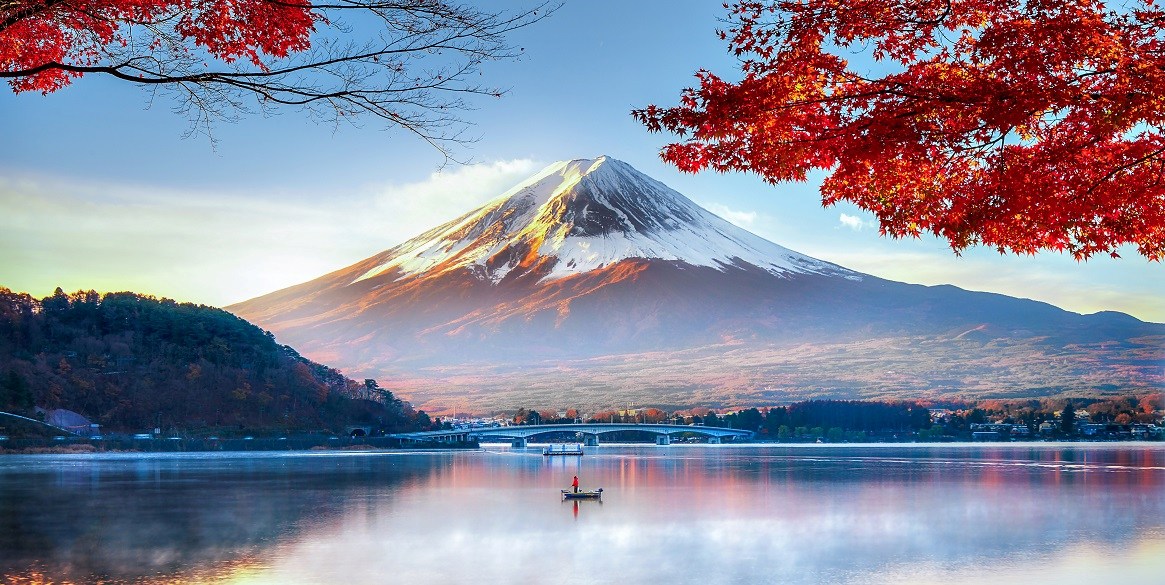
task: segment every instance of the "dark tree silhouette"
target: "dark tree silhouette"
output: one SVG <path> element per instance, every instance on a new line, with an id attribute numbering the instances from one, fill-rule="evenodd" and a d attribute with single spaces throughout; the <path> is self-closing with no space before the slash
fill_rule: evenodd
<path id="1" fill-rule="evenodd" d="M 1071 402 L 1068 402 L 1061 412 L 1060 431 L 1066 435 L 1071 435 L 1075 433 L 1075 409 Z"/>

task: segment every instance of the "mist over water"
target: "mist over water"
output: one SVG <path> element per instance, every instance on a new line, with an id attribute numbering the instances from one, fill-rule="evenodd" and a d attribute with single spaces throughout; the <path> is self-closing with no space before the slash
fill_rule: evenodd
<path id="1" fill-rule="evenodd" d="M 1165 444 L 1065 444 L 938 446 L 603 445 L 580 457 L 543 457 L 538 449 L 518 450 L 494 446 L 475 452 L 171 454 L 0 457 L 0 583 L 269 583 L 273 584 L 494 582 L 501 583 L 991 583 L 1035 580 L 1062 583 L 1155 582 L 1165 570 Z M 585 488 L 605 487 L 602 501 L 562 502 L 559 493 L 576 474 Z"/>

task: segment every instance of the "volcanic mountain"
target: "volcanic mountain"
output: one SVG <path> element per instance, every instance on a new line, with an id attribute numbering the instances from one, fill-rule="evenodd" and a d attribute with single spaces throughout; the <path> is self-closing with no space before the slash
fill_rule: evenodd
<path id="1" fill-rule="evenodd" d="M 657 406 L 755 406 L 815 396 L 849 397 L 1028 396 L 1055 394 L 1161 391 L 1165 328 L 1121 313 L 1076 314 L 1039 302 L 945 286 L 928 287 L 888 281 L 797 253 L 736 227 L 619 160 L 603 157 L 555 163 L 480 208 L 383 252 L 320 278 L 228 307 L 314 359 L 344 368 L 349 374 L 380 378 L 382 383 L 433 410 L 533 407 L 609 407 L 632 402 Z"/>

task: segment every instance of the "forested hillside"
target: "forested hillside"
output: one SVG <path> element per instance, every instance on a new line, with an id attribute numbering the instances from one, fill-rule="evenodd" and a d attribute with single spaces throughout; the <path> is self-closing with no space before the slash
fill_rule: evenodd
<path id="1" fill-rule="evenodd" d="M 34 408 L 74 410 L 109 430 L 137 430 L 159 426 L 190 431 L 201 429 L 241 430 L 337 430 L 348 424 L 369 424 L 389 431 L 427 428 L 430 419 L 370 380 L 358 384 L 336 370 L 303 358 L 291 347 L 278 345 L 269 333 L 221 309 L 125 292 L 101 294 L 91 291 L 66 294 L 58 288 L 54 294 L 41 300 L 0 287 L 0 410 L 35 415 Z"/>

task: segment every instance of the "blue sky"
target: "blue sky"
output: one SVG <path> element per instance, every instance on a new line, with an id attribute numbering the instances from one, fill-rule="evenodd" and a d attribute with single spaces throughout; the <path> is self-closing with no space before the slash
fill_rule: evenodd
<path id="1" fill-rule="evenodd" d="M 59 286 L 67 289 L 130 290 L 221 306 L 313 278 L 376 253 L 472 208 L 552 161 L 609 155 L 629 163 L 735 223 L 786 247 L 880 277 L 922 284 L 948 284 L 1046 301 L 1073 311 L 1123 310 L 1145 320 L 1165 321 L 1165 268 L 1124 249 L 1122 259 L 1098 258 L 1082 264 L 1057 253 L 1018 258 L 979 248 L 955 257 L 945 243 L 933 239 L 893 240 L 879 237 L 872 216 L 848 205 L 822 209 L 815 183 L 772 187 L 749 175 L 684 175 L 658 161 L 657 153 L 668 137 L 649 134 L 629 117 L 630 109 L 652 103 L 672 105 L 700 66 L 727 74 L 734 65 L 714 33 L 721 11 L 717 3 L 573 1 L 546 20 L 511 37 L 526 53 L 520 61 L 485 65 L 482 80 L 511 89 L 503 99 L 480 99 L 466 116 L 480 140 L 458 153 L 474 164 L 439 168 L 443 157 L 406 132 L 380 130 L 373 121 L 362 127 L 318 125 L 296 111 L 215 125 L 216 146 L 200 136 L 186 137 L 187 119 L 170 111 L 171 102 L 120 82 L 91 76 L 49 96 L 0 92 L 0 115 L 5 127 L 0 160 L 0 285 L 42 296 Z"/>

